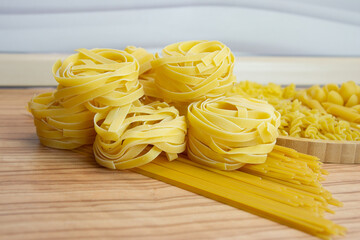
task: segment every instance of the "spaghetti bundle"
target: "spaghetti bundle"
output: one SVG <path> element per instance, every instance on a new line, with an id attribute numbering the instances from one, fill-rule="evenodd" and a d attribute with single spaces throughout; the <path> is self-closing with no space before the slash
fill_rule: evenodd
<path id="1" fill-rule="evenodd" d="M 235 76 L 233 75 L 234 57 L 229 48 L 222 43 L 217 41 L 189 41 L 172 44 L 167 46 L 162 50 L 161 58 L 157 53 L 156 58 L 151 64 L 156 74 L 155 83 L 161 97 L 168 102 L 181 103 L 189 104 L 189 103 L 209 97 L 215 97 L 222 96 L 232 85 L 235 80 Z"/>
<path id="2" fill-rule="evenodd" d="M 248 163 L 257 164 L 265 162 L 267 155 L 274 147 L 278 133 L 277 129 L 280 124 L 280 114 L 270 105 L 264 101 L 249 98 L 248 99 L 237 96 L 231 97 L 221 97 L 213 99 L 208 99 L 190 104 L 187 115 L 189 126 L 187 155 L 192 160 L 218 169 L 227 170 L 231 170 L 239 168 Z"/>
<path id="3" fill-rule="evenodd" d="M 141 75 L 147 72 L 152 69 L 151 62 L 154 58 L 154 55 L 151 53 L 142 48 L 138 48 L 134 46 L 129 46 L 125 48 L 125 51 L 133 56 L 138 62 L 140 66 L 139 73 L 139 77 L 141 77 Z"/>
<path id="4" fill-rule="evenodd" d="M 145 105 L 138 101 L 132 104 L 112 109 L 108 114 L 102 113 L 97 113 L 94 118 L 95 124 L 95 128 L 98 134 L 93 147 L 96 161 L 101 165 L 111 169 L 128 169 L 143 165 L 152 161 L 162 152 L 165 152 L 169 161 L 176 159 L 179 153 L 185 151 L 185 137 L 187 129 L 185 118 L 184 116 L 179 116 L 179 112 L 174 108 L 165 103 L 155 102 Z"/>
<path id="5" fill-rule="evenodd" d="M 247 164 L 237 171 L 223 171 L 190 161 L 181 157 L 177 161 L 169 162 L 160 157 L 151 163 L 134 169 L 135 172 L 169 183 L 182 188 L 258 215 L 269 218 L 280 223 L 306 232 L 323 239 L 330 239 L 332 235 L 345 235 L 346 229 L 324 218 L 324 212 L 332 212 L 328 205 L 342 206 L 340 202 L 333 198 L 329 192 L 323 188 L 319 181 L 326 172 L 321 170 L 321 162 L 315 157 L 299 153 L 292 149 L 275 146 L 264 164 Z"/>

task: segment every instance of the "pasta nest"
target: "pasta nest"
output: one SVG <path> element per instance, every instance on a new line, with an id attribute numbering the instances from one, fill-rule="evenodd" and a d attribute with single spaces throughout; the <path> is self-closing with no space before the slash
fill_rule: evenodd
<path id="1" fill-rule="evenodd" d="M 163 102 L 153 102 L 147 105 L 142 104 L 139 100 L 133 103 L 122 107 L 114 108 L 108 113 L 97 113 L 94 119 L 97 136 L 93 148 L 96 161 L 101 165 L 113 169 L 128 169 L 143 165 L 155 159 L 161 152 L 165 152 L 169 161 L 176 159 L 179 153 L 183 152 L 186 148 L 186 143 L 185 138 L 187 130 L 186 120 L 184 116 L 179 116 L 178 110 Z"/>
<path id="2" fill-rule="evenodd" d="M 63 107 L 68 108 L 83 104 L 92 112 L 108 111 L 113 107 L 123 106 L 129 104 L 143 96 L 144 92 L 141 85 L 138 80 L 139 68 L 139 64 L 135 57 L 125 51 L 110 49 L 94 49 L 90 50 L 84 49 L 77 49 L 78 53 L 71 55 L 62 62 L 60 60 L 55 63 L 52 70 L 54 77 L 59 84 L 57 90 L 54 95 L 55 98 Z"/>
<path id="3" fill-rule="evenodd" d="M 161 57 L 157 53 L 151 64 L 156 74 L 155 83 L 160 95 L 165 101 L 170 102 L 190 103 L 196 101 L 204 99 L 208 97 L 216 97 L 224 95 L 232 86 L 235 80 L 233 73 L 234 63 L 234 57 L 229 48 L 222 43 L 217 41 L 207 41 L 189 41 L 172 44 L 165 47 L 162 51 Z"/>
<path id="4" fill-rule="evenodd" d="M 96 135 L 93 125 L 93 121 L 94 113 L 90 112 L 84 105 L 77 105 L 71 108 L 64 108 L 59 102 L 55 100 L 54 92 L 48 92 L 33 97 L 28 104 L 28 108 L 34 117 L 34 123 L 36 127 L 37 134 L 41 143 L 46 146 L 54 148 L 67 149 L 73 149 L 86 144 L 92 144 Z"/>
<path id="5" fill-rule="evenodd" d="M 79 49 L 77 53 L 70 56 L 63 61 L 57 61 L 54 65 L 52 70 L 54 77 L 59 84 L 57 88 L 54 92 L 42 94 L 34 97 L 29 103 L 29 109 L 34 116 L 34 120 L 39 138 L 44 145 L 55 148 L 68 149 L 73 149 L 86 144 L 92 144 L 95 137 L 95 133 L 93 121 L 94 115 L 99 112 L 106 113 L 110 111 L 113 107 L 123 106 L 129 104 L 143 96 L 144 92 L 142 87 L 138 80 L 139 64 L 134 56 L 125 51 L 110 49 Z M 143 53 L 142 49 L 137 49 L 137 53 Z M 140 58 L 144 61 L 150 57 Z M 128 47 L 128 51 L 135 50 Z"/>
<path id="6" fill-rule="evenodd" d="M 265 163 L 267 157 L 267 153 L 271 152 L 278 136 L 278 128 L 280 124 L 280 115 L 271 105 L 264 101 L 251 98 L 245 98 L 238 96 L 222 97 L 195 102 L 189 105 L 187 116 L 189 128 L 188 131 L 188 140 L 187 153 L 189 158 L 194 161 L 203 164 L 222 170 L 232 170 L 237 169 L 248 163 L 255 164 Z"/>

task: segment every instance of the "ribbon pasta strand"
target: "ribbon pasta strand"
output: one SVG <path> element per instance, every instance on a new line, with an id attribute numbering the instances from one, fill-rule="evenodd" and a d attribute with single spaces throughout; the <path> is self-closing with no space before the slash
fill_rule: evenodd
<path id="1" fill-rule="evenodd" d="M 143 87 L 145 95 L 146 98 L 150 98 L 150 102 L 162 99 L 161 95 L 159 93 L 158 89 L 156 88 L 155 81 L 156 74 L 152 67 L 151 63 L 154 59 L 154 55 L 153 54 L 148 52 L 144 49 L 143 48 L 139 48 L 132 46 L 130 46 L 125 49 L 125 51 L 131 54 L 136 58 L 140 65 L 139 77 L 139 81 L 140 83 Z"/>
<path id="2" fill-rule="evenodd" d="M 331 204 L 337 206 L 341 206 L 340 202 L 333 198 L 330 193 L 322 187 L 318 180 L 322 173 L 319 169 L 319 160 L 312 156 L 301 154 L 289 148 L 275 146 L 271 153 L 276 156 L 276 163 L 268 163 L 269 158 L 266 163 L 257 165 L 247 164 L 238 171 L 223 171 L 202 165 L 181 157 L 177 161 L 169 162 L 160 157 L 148 164 L 132 169 L 134 171 L 210 198 L 217 201 L 251 212 L 308 233 L 323 239 L 331 239 L 331 235 L 344 235 L 347 229 L 324 218 L 324 212 L 332 212 L 327 205 Z M 275 172 L 270 177 L 266 171 L 261 171 L 262 167 Z M 281 172 L 281 166 L 290 171 L 291 176 L 285 172 Z M 306 181 L 308 176 L 310 180 Z"/>

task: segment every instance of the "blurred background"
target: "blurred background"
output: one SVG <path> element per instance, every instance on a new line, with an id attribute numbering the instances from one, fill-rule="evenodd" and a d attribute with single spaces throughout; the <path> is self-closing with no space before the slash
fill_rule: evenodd
<path id="1" fill-rule="evenodd" d="M 122 49 L 129 45 L 143 47 L 153 52 L 158 51 L 166 45 L 175 42 L 200 39 L 219 40 L 228 45 L 237 56 L 248 57 L 260 56 L 285 57 L 360 57 L 360 1 L 356 0 L 217 0 L 154 0 L 150 1 L 140 0 L 125 1 L 109 0 L 100 1 L 90 0 L 0 0 L 0 55 L 0 71 L 9 71 L 14 54 L 35 54 L 34 65 L 37 60 L 45 66 L 63 54 L 73 53 L 76 48 L 111 48 Z M 249 68 L 258 71 L 264 68 L 278 68 L 260 59 L 259 62 L 244 61 L 243 69 L 237 67 L 236 71 L 247 71 Z M 353 76 L 360 76 L 360 71 L 356 72 L 356 66 L 360 67 L 360 61 L 341 63 L 355 71 Z M 282 83 L 287 80 L 277 77 L 270 79 L 263 79 L 267 72 L 251 80 L 264 81 L 278 81 Z M 281 68 L 294 68 L 298 72 L 304 67 L 294 65 L 286 66 L 290 61 L 282 61 Z M 336 67 L 339 63 L 332 62 L 327 65 L 320 64 L 318 68 L 330 69 Z M 331 78 L 317 80 L 321 83 L 340 80 Z M 352 80 L 352 75 L 343 77 L 340 81 Z M 0 81 L 2 85 L 10 84 L 9 79 Z M 239 77 L 243 79 L 253 77 L 245 74 Z M 309 61 L 304 61 L 299 65 L 305 66 Z M 40 81 L 36 85 L 46 84 Z M 42 54 L 48 54 L 46 58 Z M 11 79 L 16 77 L 9 75 Z"/>

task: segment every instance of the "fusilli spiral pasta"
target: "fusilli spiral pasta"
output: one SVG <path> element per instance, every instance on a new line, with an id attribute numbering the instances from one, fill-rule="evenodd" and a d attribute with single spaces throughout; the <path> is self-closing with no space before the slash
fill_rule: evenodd
<path id="1" fill-rule="evenodd" d="M 246 81 L 236 84 L 226 95 L 231 95 L 238 94 L 243 96 L 259 98 L 267 101 L 274 106 L 277 111 L 281 114 L 281 123 L 279 129 L 279 134 L 286 136 L 328 140 L 353 141 L 360 141 L 360 131 L 356 130 L 357 126 L 353 123 L 338 118 L 331 114 L 326 112 L 325 108 L 334 107 L 334 103 L 327 103 L 323 106 L 318 102 L 313 99 L 309 99 L 306 95 L 302 95 L 303 91 L 296 91 L 294 84 L 290 85 L 284 88 L 278 85 L 271 83 L 266 86 L 257 83 Z M 312 87 L 313 94 L 317 99 L 321 99 L 325 98 L 324 92 L 317 87 Z M 329 85 L 326 89 L 336 89 L 337 85 Z M 304 102 L 306 102 L 314 108 L 310 109 Z M 346 116 L 353 114 L 348 112 Z M 335 106 L 337 108 L 343 106 Z"/>

